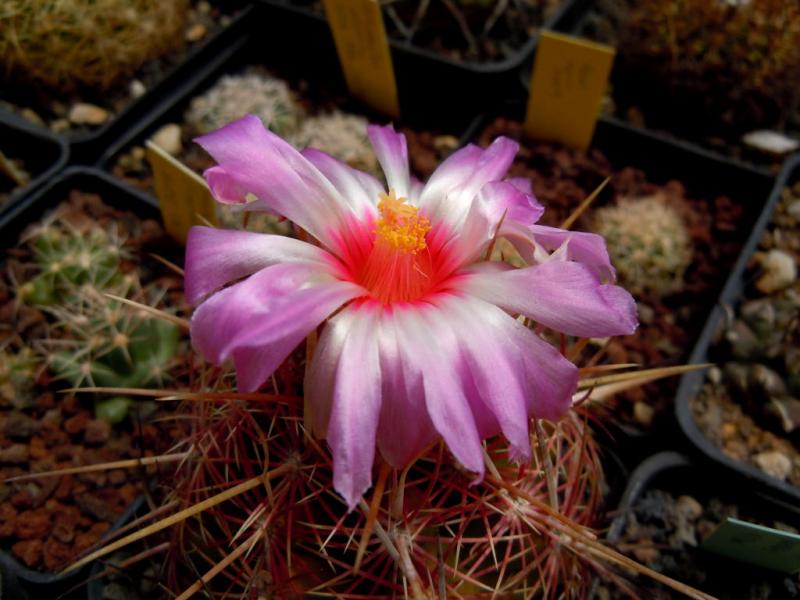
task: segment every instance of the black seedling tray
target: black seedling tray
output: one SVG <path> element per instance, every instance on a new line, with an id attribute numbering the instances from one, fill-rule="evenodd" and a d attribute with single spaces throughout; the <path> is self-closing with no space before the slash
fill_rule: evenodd
<path id="1" fill-rule="evenodd" d="M 756 219 L 746 244 L 724 287 L 718 304 L 712 312 L 693 350 L 689 362 L 696 364 L 707 362 L 715 334 L 725 321 L 727 311 L 738 304 L 747 285 L 746 276 L 747 266 L 752 256 L 758 249 L 760 238 L 771 221 L 773 213 L 780 200 L 781 193 L 784 188 L 800 180 L 800 156 L 796 156 L 786 164 L 777 180 L 762 213 Z M 703 372 L 694 372 L 683 375 L 678 391 L 675 406 L 677 419 L 684 434 L 696 451 L 714 465 L 739 476 L 744 484 L 760 488 L 770 495 L 796 503 L 800 502 L 800 488 L 789 483 L 772 477 L 755 467 L 728 457 L 699 430 L 691 411 L 690 402 L 700 391 L 707 375 Z"/>
<path id="2" fill-rule="evenodd" d="M 800 507 L 776 502 L 742 486 L 735 480 L 716 473 L 709 473 L 707 466 L 695 462 L 687 456 L 673 451 L 656 453 L 643 461 L 633 470 L 606 535 L 606 541 L 613 546 L 624 535 L 628 522 L 628 515 L 635 510 L 647 491 L 654 488 L 668 492 L 676 498 L 689 494 L 703 504 L 713 497 L 740 507 L 740 519 L 778 520 L 796 528 L 800 522 Z M 753 577 L 770 573 L 747 564 L 703 553 L 702 561 L 709 569 L 709 583 L 717 585 L 724 581 L 730 581 L 731 590 L 737 590 L 737 598 Z M 674 597 L 684 597 L 674 591 Z M 597 594 L 593 592 L 592 597 L 597 598 Z"/>
<path id="3" fill-rule="evenodd" d="M 0 113 L 0 148 L 8 159 L 22 159 L 24 167 L 32 176 L 31 181 L 25 186 L 15 191 L 4 205 L 0 206 L 0 213 L 6 212 L 16 203 L 39 187 L 58 172 L 67 162 L 69 153 L 67 145 L 63 139 L 37 127 L 15 115 Z"/>
<path id="4" fill-rule="evenodd" d="M 161 79 L 150 86 L 146 93 L 139 98 L 131 101 L 121 110 L 117 112 L 103 125 L 90 131 L 83 131 L 57 136 L 65 140 L 70 148 L 72 161 L 81 164 L 92 164 L 109 144 L 113 143 L 119 137 L 176 85 L 202 67 L 207 61 L 211 60 L 252 27 L 254 23 L 255 8 L 247 5 L 245 0 L 233 0 L 227 4 L 240 10 L 233 16 L 229 25 L 219 30 L 188 53 L 185 61 L 169 68 Z M 35 130 L 49 133 L 48 128 L 32 125 Z M 8 115 L 8 111 L 0 110 L 0 115 Z"/>
<path id="5" fill-rule="evenodd" d="M 130 211 L 144 218 L 160 219 L 160 213 L 154 201 L 148 196 L 122 186 L 110 176 L 98 170 L 84 167 L 71 167 L 36 192 L 15 205 L 11 209 L 0 216 L 0 237 L 6 247 L 13 246 L 21 233 L 33 222 L 37 221 L 68 197 L 70 191 L 75 189 L 100 195 L 104 202 L 119 209 Z M 13 595 L 4 596 L 2 600 L 57 598 L 82 582 L 89 570 L 89 566 L 67 574 L 49 573 L 29 569 L 4 550 L 0 550 L 0 569 L 9 574 L 8 581 L 3 580 L 4 592 Z M 144 497 L 140 495 L 113 524 L 109 532 L 113 532 L 129 521 L 142 504 Z M 19 583 L 19 589 L 11 587 Z"/>
<path id="6" fill-rule="evenodd" d="M 464 119 L 489 110 L 508 100 L 518 100 L 523 97 L 517 81 L 517 71 L 533 54 L 538 43 L 538 31 L 511 56 L 505 60 L 492 62 L 460 61 L 441 55 L 408 42 L 394 39 L 389 39 L 402 116 L 417 119 L 426 118 L 431 125 L 440 126 L 454 117 Z M 297 55 L 302 55 L 306 61 L 327 57 L 334 65 L 338 65 L 333 39 L 323 14 L 309 8 L 308 3 L 296 0 L 259 0 L 268 11 L 268 19 L 283 27 L 286 48 Z M 557 29 L 565 14 L 569 13 L 574 0 L 563 0 L 552 15 L 542 23 L 540 30 Z M 304 35 L 296 36 L 294 31 L 302 31 Z"/>
<path id="7" fill-rule="evenodd" d="M 260 32 L 242 36 L 212 59 L 193 72 L 191 77 L 184 80 L 168 95 L 163 97 L 157 106 L 133 125 L 102 153 L 95 166 L 107 172 L 111 172 L 121 153 L 135 144 L 141 145 L 163 125 L 170 122 L 179 123 L 183 121 L 183 115 L 192 100 L 214 85 L 222 75 L 235 73 L 246 67 L 261 65 L 293 84 L 306 83 L 331 98 L 346 97 L 346 89 L 338 71 L 328 69 L 324 61 L 303 68 L 303 57 L 291 56 L 287 53 L 265 53 L 265 42 L 271 47 L 275 40 L 264 42 L 265 32 Z M 472 115 L 468 118 L 450 118 L 451 130 L 458 133 L 461 146 L 473 136 L 479 121 Z M 388 119 L 349 101 L 338 108 L 366 116 L 372 123 L 386 123 Z M 395 124 L 422 127 L 421 123 L 409 117 Z M 440 130 L 444 125 L 438 124 L 436 129 Z M 296 79 L 299 72 L 303 80 Z"/>

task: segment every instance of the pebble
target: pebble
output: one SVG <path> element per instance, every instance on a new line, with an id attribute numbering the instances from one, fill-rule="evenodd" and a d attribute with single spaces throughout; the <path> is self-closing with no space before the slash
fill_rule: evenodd
<path id="1" fill-rule="evenodd" d="M 639 401 L 634 404 L 633 411 L 635 421 L 639 424 L 646 428 L 651 427 L 654 419 L 655 411 L 653 407 L 646 403 L 641 401 Z"/>
<path id="2" fill-rule="evenodd" d="M 207 32 L 207 28 L 201 23 L 196 23 L 189 28 L 186 33 L 185 38 L 188 42 L 196 42 L 200 40 L 206 36 Z"/>
<path id="3" fill-rule="evenodd" d="M 21 444 L 14 444 L 4 449 L 0 449 L 0 463 L 18 464 L 27 462 L 29 458 L 29 451 L 28 446 Z"/>
<path id="4" fill-rule="evenodd" d="M 758 453 L 753 458 L 757 466 L 766 473 L 771 476 L 781 480 L 785 480 L 791 472 L 792 468 L 792 464 L 789 458 L 785 455 L 776 451 Z"/>
<path id="5" fill-rule="evenodd" d="M 70 123 L 67 119 L 62 118 L 54 120 L 50 124 L 50 130 L 54 132 L 54 133 L 58 133 L 66 131 L 70 128 Z"/>
<path id="6" fill-rule="evenodd" d="M 743 143 L 759 151 L 780 156 L 794 151 L 800 148 L 800 141 L 796 140 L 778 132 L 769 130 L 759 130 L 748 133 L 742 137 Z"/>
<path id="7" fill-rule="evenodd" d="M 787 208 L 787 212 L 790 216 L 796 220 L 800 221 L 800 199 L 792 202 Z"/>
<path id="8" fill-rule="evenodd" d="M 37 125 L 44 127 L 45 123 L 44 121 L 36 112 L 29 108 L 23 108 L 20 112 L 20 116 L 29 121 Z"/>
<path id="9" fill-rule="evenodd" d="M 182 144 L 181 139 L 182 133 L 180 125 L 169 123 L 158 129 L 151 139 L 153 143 L 161 148 L 170 155 L 175 156 L 179 155 L 182 150 Z"/>
<path id="10" fill-rule="evenodd" d="M 93 419 L 88 421 L 85 428 L 84 441 L 88 444 L 98 444 L 105 443 L 110 438 L 111 432 L 111 426 L 107 421 L 99 419 Z"/>
<path id="11" fill-rule="evenodd" d="M 146 87 L 143 82 L 137 79 L 133 79 L 129 86 L 129 93 L 132 98 L 138 98 L 144 95 L 147 91 Z"/>
<path id="12" fill-rule="evenodd" d="M 99 125 L 107 121 L 109 117 L 109 113 L 104 109 L 95 105 L 87 103 L 76 103 L 70 109 L 68 115 L 69 122 L 79 125 Z"/>
<path id="13" fill-rule="evenodd" d="M 683 495 L 678 498 L 676 502 L 676 509 L 690 521 L 695 521 L 703 514 L 703 508 L 699 501 L 692 497 L 687 495 Z"/>
<path id="14" fill-rule="evenodd" d="M 761 257 L 760 261 L 760 265 L 764 272 L 756 283 L 756 287 L 763 293 L 768 294 L 785 289 L 793 283 L 797 278 L 797 268 L 792 256 L 787 253 L 777 249 L 773 249 Z"/>

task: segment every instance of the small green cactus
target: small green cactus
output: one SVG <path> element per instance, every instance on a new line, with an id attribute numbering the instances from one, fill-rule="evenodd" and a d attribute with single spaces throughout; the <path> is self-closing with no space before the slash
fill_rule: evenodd
<path id="1" fill-rule="evenodd" d="M 23 347 L 17 353 L 6 350 L 0 352 L 0 404 L 8 404 L 17 409 L 28 408 L 34 401 L 33 391 L 35 374 L 41 362 L 30 347 Z"/>
<path id="2" fill-rule="evenodd" d="M 259 117 L 266 127 L 283 137 L 288 137 L 297 130 L 299 120 L 302 116 L 302 110 L 285 81 L 255 72 L 247 72 L 243 74 L 224 76 L 204 94 L 193 99 L 185 115 L 185 120 L 193 131 L 198 134 L 206 134 L 248 114 L 253 114 Z"/>
<path id="3" fill-rule="evenodd" d="M 58 338 L 43 341 L 42 358 L 57 377 L 67 381 L 74 387 L 95 386 L 138 388 L 162 384 L 167 377 L 166 365 L 177 350 L 179 334 L 176 325 L 158 319 L 143 311 L 134 311 L 108 296 L 131 297 L 145 301 L 156 296 L 155 290 L 144 289 L 135 273 L 125 273 L 120 269 L 123 258 L 128 258 L 124 242 L 115 232 L 93 227 L 83 232 L 57 221 L 45 224 L 35 232 L 30 242 L 37 274 L 18 291 L 22 299 L 45 310 L 55 318 L 51 328 Z M 109 414 L 119 415 L 121 403 L 117 402 L 113 411 L 105 410 Z"/>
<path id="4" fill-rule="evenodd" d="M 298 147 L 312 147 L 323 151 L 331 155 L 357 169 L 376 175 L 380 174 L 379 166 L 367 135 L 368 120 L 363 117 L 336 110 L 332 112 L 311 117 L 305 120 L 297 134 L 290 140 Z"/>
<path id="5" fill-rule="evenodd" d="M 622 198 L 616 204 L 597 209 L 592 215 L 590 227 L 606 239 L 610 256 L 624 286 L 634 294 L 640 294 L 647 290 L 660 296 L 664 296 L 679 291 L 682 287 L 684 274 L 692 259 L 692 242 L 684 220 L 674 206 L 661 194 L 639 198 Z"/>

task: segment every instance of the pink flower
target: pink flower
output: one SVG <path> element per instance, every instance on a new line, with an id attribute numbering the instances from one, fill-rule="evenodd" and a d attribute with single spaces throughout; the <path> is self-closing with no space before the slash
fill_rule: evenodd
<path id="1" fill-rule="evenodd" d="M 246 208 L 278 213 L 305 230 L 317 243 L 245 231 L 195 227 L 189 234 L 186 261 L 186 294 L 191 303 L 200 303 L 192 319 L 192 341 L 199 352 L 216 364 L 233 359 L 241 391 L 256 391 L 303 338 L 327 320 L 306 377 L 305 388 L 316 435 L 327 438 L 333 454 L 335 488 L 352 508 L 370 485 L 376 444 L 385 461 L 399 469 L 441 435 L 457 461 L 480 478 L 484 471 L 481 440 L 501 432 L 509 442 L 511 458 L 529 458 L 529 417 L 557 420 L 568 410 L 577 380 L 577 368 L 512 315 L 522 314 L 543 326 L 571 336 L 606 336 L 631 333 L 637 326 L 634 301 L 626 291 L 610 283 L 615 278 L 602 237 L 535 225 L 544 210 L 533 197 L 528 180 L 503 180 L 519 146 L 503 137 L 484 150 L 471 144 L 446 159 L 424 186 L 410 177 L 405 138 L 390 127 L 371 126 L 368 133 L 387 179 L 388 190 L 377 180 L 311 148 L 299 153 L 250 115 L 197 140 L 219 162 L 204 175 L 219 202 L 242 204 L 251 192 L 256 198 Z M 531 266 L 522 269 L 482 259 L 495 235 L 509 239 Z"/>

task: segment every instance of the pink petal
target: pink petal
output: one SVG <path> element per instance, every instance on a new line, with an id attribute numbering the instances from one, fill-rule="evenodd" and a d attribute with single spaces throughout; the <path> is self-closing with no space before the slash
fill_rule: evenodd
<path id="1" fill-rule="evenodd" d="M 410 371 L 422 375 L 427 412 L 438 433 L 443 437 L 450 451 L 465 468 L 478 474 L 478 481 L 483 477 L 484 467 L 481 439 L 476 421 L 484 415 L 474 413 L 469 399 L 465 394 L 461 376 L 464 366 L 460 354 L 459 342 L 449 326 L 441 317 L 441 312 L 431 306 L 420 303 L 402 306 L 396 304 L 395 317 L 395 329 L 401 353 L 406 357 Z"/>
<path id="2" fill-rule="evenodd" d="M 238 230 L 230 230 L 198 226 L 190 230 L 187 242 L 185 265 L 185 291 L 187 299 L 191 304 L 196 304 L 205 296 L 232 281 L 245 277 L 270 265 L 287 262 L 314 265 L 323 271 L 329 270 L 335 259 L 325 251 L 313 245 L 284 236 L 270 235 Z"/>
<path id="3" fill-rule="evenodd" d="M 312 267 L 288 263 L 267 267 L 243 281 L 213 295 L 196 309 L 191 321 L 191 336 L 194 347 L 211 362 L 219 365 L 233 355 L 241 390 L 254 391 L 264 382 L 288 355 L 314 328 L 344 303 L 364 293 L 363 289 L 351 283 L 336 280 Z"/>
<path id="4" fill-rule="evenodd" d="M 288 218 L 325 244 L 329 241 L 327 233 L 331 228 L 342 227 L 352 211 L 341 195 L 316 167 L 286 142 L 265 128 L 258 117 L 249 115 L 196 140 L 219 164 L 207 171 L 208 181 L 212 191 L 219 200 L 225 202 L 244 202 L 246 193 L 253 193 L 259 200 L 247 205 L 249 209 L 268 210 Z"/>
<path id="5" fill-rule="evenodd" d="M 488 270 L 473 271 L 474 275 L 463 282 L 463 289 L 512 313 L 523 314 L 545 326 L 569 335 L 590 337 L 597 336 L 624 335 L 632 333 L 638 325 L 634 300 L 626 291 L 616 286 L 602 284 L 588 267 L 579 263 L 554 259 L 528 268 L 492 272 Z"/>
<path id="6" fill-rule="evenodd" d="M 531 225 L 529 229 L 537 243 L 541 244 L 546 249 L 552 251 L 557 249 L 566 244 L 567 248 L 566 258 L 582 263 L 594 270 L 601 278 L 611 282 L 616 280 L 615 270 L 611 264 L 604 238 L 594 233 L 571 231 L 540 225 Z"/>
<path id="7" fill-rule="evenodd" d="M 526 459 L 530 457 L 529 420 L 524 358 L 505 331 L 509 326 L 510 317 L 497 307 L 473 298 L 459 298 L 451 296 L 437 300 L 443 314 L 447 314 L 459 339 L 469 373 L 484 407 L 494 415 L 501 430 L 511 446 L 511 456 L 515 459 Z"/>
<path id="8" fill-rule="evenodd" d="M 397 133 L 392 125 L 383 126 L 369 125 L 368 130 L 368 135 L 386 178 L 389 189 L 393 189 L 398 197 L 408 198 L 411 191 L 409 166 L 406 139 L 404 135 Z"/>
<path id="9" fill-rule="evenodd" d="M 499 137 L 487 149 L 482 150 L 474 146 L 468 146 L 451 155 L 434 173 L 425 187 L 420 198 L 420 204 L 432 222 L 443 220 L 453 228 L 457 228 L 464 218 L 469 209 L 471 201 L 487 183 L 500 180 L 505 176 L 518 149 L 518 144 L 507 138 Z"/>
<path id="10" fill-rule="evenodd" d="M 427 413 L 422 373 L 411 368 L 410 358 L 406 355 L 411 349 L 402 347 L 398 340 L 392 309 L 388 307 L 385 311 L 378 328 L 380 359 L 383 387 L 382 392 L 383 400 L 378 432 L 378 444 L 381 454 L 388 463 L 395 468 L 400 469 L 404 467 L 428 446 L 435 441 L 438 435 Z"/>
<path id="11" fill-rule="evenodd" d="M 385 192 L 383 185 L 373 176 L 354 169 L 345 163 L 322 151 L 312 148 L 307 148 L 301 152 L 340 192 L 343 198 L 351 207 L 356 214 L 377 214 L 375 208 L 381 193 Z"/>
<path id="12" fill-rule="evenodd" d="M 377 430 L 381 406 L 381 376 L 376 329 L 382 307 L 373 301 L 352 305 L 332 320 L 328 327 L 341 327 L 346 329 L 339 359 L 337 367 L 327 436 L 333 457 L 334 487 L 344 498 L 351 511 L 371 484 Z"/>

